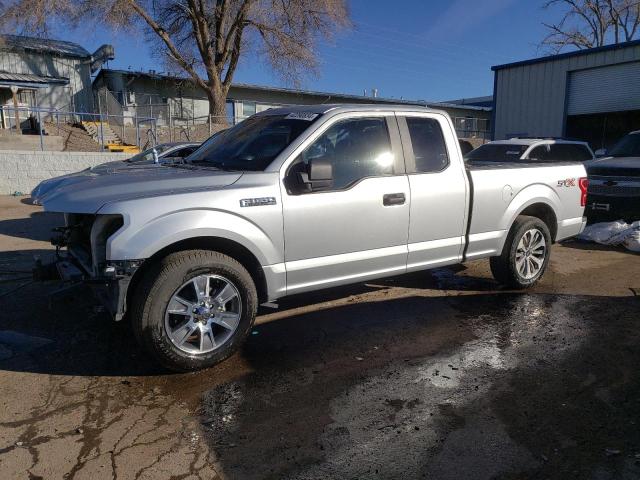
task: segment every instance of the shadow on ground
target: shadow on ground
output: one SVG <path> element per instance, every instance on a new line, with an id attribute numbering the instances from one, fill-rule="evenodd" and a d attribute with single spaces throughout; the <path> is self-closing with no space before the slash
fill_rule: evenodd
<path id="1" fill-rule="evenodd" d="M 51 237 L 51 229 L 64 224 L 63 214 L 47 212 L 32 212 L 28 218 L 4 219 L 0 221 L 0 235 L 11 237 L 42 241 L 49 241 Z"/>

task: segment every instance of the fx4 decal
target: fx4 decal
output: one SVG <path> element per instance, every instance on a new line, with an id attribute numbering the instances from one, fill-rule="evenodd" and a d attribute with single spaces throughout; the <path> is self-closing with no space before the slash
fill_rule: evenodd
<path id="1" fill-rule="evenodd" d="M 575 187 L 576 185 L 576 178 L 570 178 L 568 179 L 558 180 L 557 186 L 560 187 Z"/>

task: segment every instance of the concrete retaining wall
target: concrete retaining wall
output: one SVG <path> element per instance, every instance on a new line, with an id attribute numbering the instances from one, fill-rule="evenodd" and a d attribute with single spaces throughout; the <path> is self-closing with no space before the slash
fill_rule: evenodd
<path id="1" fill-rule="evenodd" d="M 34 151 L 15 151 L 2 150 L 0 154 L 0 194 L 12 194 L 19 192 L 28 195 L 36 185 L 43 180 L 62 175 L 79 171 L 109 161 L 126 159 L 132 155 L 125 153 L 66 152 Z"/>

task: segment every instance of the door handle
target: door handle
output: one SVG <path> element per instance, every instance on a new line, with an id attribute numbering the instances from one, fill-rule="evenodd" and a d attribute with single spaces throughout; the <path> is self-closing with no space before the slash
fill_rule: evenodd
<path id="1" fill-rule="evenodd" d="M 393 193 L 389 194 L 383 194 L 383 205 L 386 206 L 400 205 L 404 204 L 406 199 L 404 193 Z"/>

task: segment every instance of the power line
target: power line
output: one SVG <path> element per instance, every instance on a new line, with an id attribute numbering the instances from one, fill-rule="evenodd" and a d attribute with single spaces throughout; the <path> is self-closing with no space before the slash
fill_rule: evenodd
<path id="1" fill-rule="evenodd" d="M 428 39 L 429 42 L 445 45 L 468 51 L 475 54 L 480 53 L 493 57 L 497 56 L 506 59 L 512 59 L 511 57 L 501 53 L 497 53 L 493 51 L 488 51 L 483 49 L 471 48 L 463 45 L 441 40 L 436 40 Z M 392 33 L 415 38 L 420 40 L 425 41 L 425 38 L 418 35 L 372 24 L 360 21 L 355 23 L 358 25 L 364 25 L 374 29 L 387 31 Z"/>
<path id="2" fill-rule="evenodd" d="M 427 54 L 419 60 L 415 59 L 402 59 L 405 61 L 422 65 L 431 57 L 436 61 L 457 65 L 461 65 L 468 69 L 470 61 L 453 59 L 453 58 L 435 56 Z M 398 58 L 397 53 L 413 55 L 405 49 L 386 45 L 379 45 L 373 44 L 373 48 L 385 50 L 396 53 L 392 55 L 387 54 L 387 57 L 391 57 L 397 60 Z M 341 45 L 338 47 L 328 44 L 323 44 L 327 48 L 346 50 L 351 50 L 360 54 L 365 53 L 375 53 L 370 50 L 372 49 L 365 50 Z M 371 47 L 372 43 L 367 43 L 366 46 Z M 385 55 L 375 52 L 376 55 L 384 56 Z M 355 41 L 358 42 L 365 44 L 361 41 Z M 355 40 L 351 40 L 352 43 Z"/>
<path id="3" fill-rule="evenodd" d="M 394 67 L 393 71 L 389 71 L 382 69 L 376 68 L 369 63 L 363 64 L 358 61 L 353 61 L 348 64 L 332 62 L 330 63 L 343 68 L 353 68 L 361 70 L 365 70 L 378 76 L 388 74 L 396 75 L 399 70 L 413 75 L 440 78 L 445 77 L 449 83 L 467 86 L 472 84 L 469 82 L 462 82 L 467 78 L 459 76 L 452 76 L 443 72 L 431 71 L 421 71 L 409 69 L 402 67 Z M 342 61 L 345 58 L 328 53 L 324 53 L 323 56 L 328 56 Z"/>

